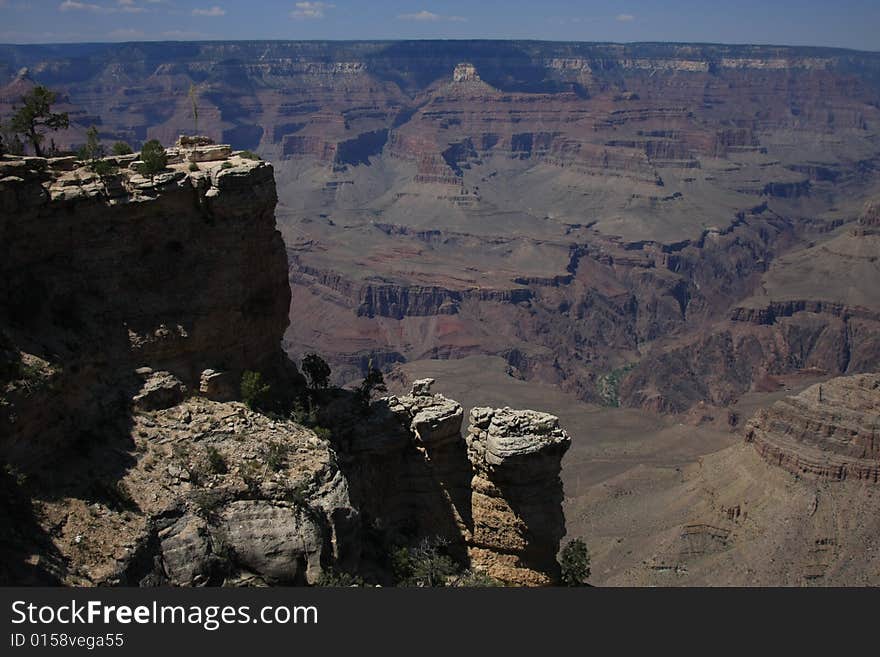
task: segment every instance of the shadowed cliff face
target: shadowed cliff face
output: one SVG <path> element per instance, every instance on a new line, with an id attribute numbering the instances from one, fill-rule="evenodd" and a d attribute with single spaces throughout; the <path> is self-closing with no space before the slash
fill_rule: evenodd
<path id="1" fill-rule="evenodd" d="M 271 164 L 210 152 L 169 152 L 170 167 L 150 180 L 129 168 L 134 157 L 105 160 L 113 170 L 102 179 L 73 158 L 0 159 L 0 279 L 0 330 L 3 348 L 0 388 L 0 457 L 10 492 L 4 513 L 23 528 L 4 542 L 4 580 L 11 582 L 63 581 L 68 583 L 131 582 L 123 573 L 156 541 L 152 518 L 178 506 L 186 496 L 162 500 L 160 479 L 180 467 L 160 443 L 172 434 L 189 434 L 186 422 L 176 422 L 174 431 L 156 433 L 150 414 L 175 406 L 200 386 L 204 369 L 226 374 L 236 393 L 243 369 L 255 369 L 295 384 L 298 376 L 279 348 L 279 337 L 288 323 L 289 294 L 282 240 L 274 224 L 275 188 Z M 202 162 L 192 170 L 185 154 Z M 212 415 L 200 408 L 188 415 Z"/>
<path id="2" fill-rule="evenodd" d="M 817 48 L 667 44 L 587 44 L 461 41 L 449 42 L 138 44 L 1 48 L 11 70 L 0 96 L 0 114 L 36 81 L 60 90 L 75 127 L 55 137 L 61 146 L 84 141 L 83 130 L 100 117 L 101 137 L 139 142 L 155 136 L 167 142 L 193 126 L 187 91 L 198 89 L 199 130 L 240 147 L 255 148 L 275 162 L 279 185 L 279 226 L 287 241 L 294 312 L 284 345 L 294 357 L 313 350 L 328 357 L 340 381 L 353 379 L 370 359 L 386 368 L 404 361 L 484 355 L 507 357 L 519 376 L 558 385 L 588 400 L 607 400 L 607 380 L 640 363 L 697 379 L 684 393 L 670 394 L 641 373 L 612 397 L 623 404 L 679 411 L 701 400 L 725 403 L 766 373 L 788 372 L 810 364 L 836 372 L 859 371 L 878 362 L 864 326 L 846 328 L 854 359 L 836 358 L 816 344 L 814 327 L 785 329 L 786 355 L 772 354 L 764 330 L 751 321 L 731 329 L 725 322 L 756 316 L 743 302 L 792 278 L 771 265 L 789 251 L 832 240 L 856 218 L 863 201 L 879 194 L 880 60 L 876 54 Z M 708 372 L 726 368 L 716 334 L 743 332 L 753 365 L 718 384 Z M 785 293 L 766 300 L 776 318 L 782 302 L 815 302 L 810 296 L 790 297 Z M 300 312 L 319 321 L 295 322 Z"/>
<path id="3" fill-rule="evenodd" d="M 462 406 L 429 391 L 430 381 L 418 383 L 411 396 L 381 400 L 365 410 L 347 390 L 311 391 L 307 401 L 335 431 L 319 434 L 286 417 L 290 400 L 304 394 L 298 372 L 280 349 L 290 303 L 284 247 L 274 222 L 275 188 L 272 166 L 221 146 L 179 146 L 166 151 L 170 167 L 152 178 L 139 174 L 136 156 L 104 159 L 112 171 L 101 178 L 73 157 L 0 159 L 0 234 L 4 235 L 0 308 L 0 453 L 4 499 L 0 515 L 14 530 L 0 540 L 0 582 L 11 584 L 152 585 L 232 585 L 317 584 L 327 570 L 364 574 L 370 582 L 393 583 L 388 562 L 394 549 L 424 540 L 440 540 L 462 568 L 474 567 L 506 582 L 544 585 L 557 579 L 555 555 L 562 535 L 560 458 L 542 475 L 560 493 L 542 501 L 543 486 L 513 495 L 504 523 L 523 528 L 517 549 L 483 538 L 479 560 L 468 552 L 481 511 L 471 507 L 471 478 L 480 465 L 469 457 L 461 432 Z M 278 400 L 269 416 L 237 402 L 244 370 L 260 371 Z M 528 470 L 532 435 L 512 423 Z M 535 506 L 548 509 L 549 523 L 533 518 Z M 518 511 L 527 497 L 532 507 Z"/>
<path id="4" fill-rule="evenodd" d="M 20 350 L 42 360 L 52 372 L 53 385 L 65 391 L 84 412 L 97 414 L 120 387 L 139 385 L 133 371 L 142 365 L 171 371 L 188 387 L 197 389 L 203 369 L 236 372 L 278 366 L 282 358 L 276 339 L 288 324 L 289 292 L 281 236 L 274 228 L 275 189 L 271 165 L 236 159 L 237 167 L 222 169 L 219 161 L 204 165 L 205 171 L 186 172 L 182 163 L 152 182 L 124 168 L 102 180 L 85 168 L 64 171 L 71 163 L 36 159 L 2 162 L 2 281 L 0 289 L 4 330 Z M 42 432 L 52 424 L 40 411 Z M 28 430 L 18 417 L 18 432 Z M 82 403 L 93 394 L 96 404 Z"/>

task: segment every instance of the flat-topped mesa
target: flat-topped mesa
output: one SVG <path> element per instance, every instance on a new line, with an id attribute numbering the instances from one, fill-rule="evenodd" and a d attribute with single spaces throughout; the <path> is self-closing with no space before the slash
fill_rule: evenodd
<path id="1" fill-rule="evenodd" d="M 880 432 L 880 374 L 873 373 L 838 378 L 811 386 L 799 394 L 779 401 L 769 408 L 760 410 L 746 425 L 746 438 L 766 460 L 796 474 L 836 480 L 854 479 L 880 484 L 880 441 L 876 440 Z"/>
<path id="2" fill-rule="evenodd" d="M 497 89 L 483 80 L 474 64 L 467 62 L 461 62 L 454 67 L 452 75 L 452 82 L 442 86 L 442 94 L 438 97 L 442 106 L 443 98 L 459 99 L 471 97 L 476 98 L 483 98 L 487 96 L 494 96 L 498 93 Z"/>
<path id="3" fill-rule="evenodd" d="M 561 461 L 572 440 L 559 425 L 558 417 L 530 410 L 474 408 L 470 414 L 470 427 L 466 438 L 469 459 L 473 468 L 472 495 L 473 533 L 468 554 L 473 566 L 504 582 L 520 585 L 544 585 L 558 583 L 559 567 L 556 558 L 560 542 L 565 533 L 565 520 L 562 508 L 563 488 L 560 477 Z"/>
<path id="4" fill-rule="evenodd" d="M 481 79 L 477 70 L 473 64 L 465 62 L 457 64 L 453 72 L 453 82 L 465 82 L 480 81 Z"/>

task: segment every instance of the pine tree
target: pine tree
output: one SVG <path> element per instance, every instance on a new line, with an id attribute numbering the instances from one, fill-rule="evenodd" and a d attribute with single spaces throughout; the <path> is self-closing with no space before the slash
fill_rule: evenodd
<path id="1" fill-rule="evenodd" d="M 56 102 L 57 94 L 42 86 L 37 86 L 20 100 L 25 104 L 15 112 L 11 122 L 11 127 L 14 132 L 23 136 L 32 147 L 39 158 L 43 156 L 42 144 L 45 138 L 44 132 L 48 130 L 56 131 L 69 128 L 69 117 L 67 113 L 55 113 L 51 111 L 51 106 Z"/>

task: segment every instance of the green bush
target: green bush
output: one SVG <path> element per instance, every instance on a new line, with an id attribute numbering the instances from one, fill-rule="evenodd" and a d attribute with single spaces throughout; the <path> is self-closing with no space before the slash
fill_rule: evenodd
<path id="1" fill-rule="evenodd" d="M 261 156 L 249 150 L 245 150 L 238 154 L 243 159 L 253 160 L 258 161 L 262 160 Z"/>
<path id="2" fill-rule="evenodd" d="M 431 587 L 442 587 L 447 585 L 447 580 L 458 573 L 459 567 L 450 557 L 442 552 L 447 543 L 440 538 L 426 539 L 413 547 L 401 547 L 395 550 L 391 556 L 392 569 L 398 584 L 402 586 Z"/>
<path id="3" fill-rule="evenodd" d="M 454 577 L 449 580 L 449 585 L 458 588 L 481 588 L 502 587 L 504 584 L 485 573 L 469 569 L 458 576 Z"/>
<path id="4" fill-rule="evenodd" d="M 329 568 L 322 571 L 316 584 L 319 587 L 361 587 L 365 584 L 363 578 L 358 575 L 353 575 L 337 570 L 333 568 Z"/>
<path id="5" fill-rule="evenodd" d="M 144 144 L 141 153 L 140 158 L 143 162 L 141 173 L 148 176 L 152 177 L 159 173 L 163 172 L 167 166 L 167 157 L 165 149 L 158 140 L 150 140 Z"/>
<path id="6" fill-rule="evenodd" d="M 327 442 L 331 441 L 332 437 L 332 431 L 326 427 L 318 426 L 314 426 L 312 430 L 314 431 L 318 438 Z"/>
<path id="7" fill-rule="evenodd" d="M 578 538 L 569 541 L 562 550 L 560 556 L 560 563 L 563 583 L 567 586 L 582 586 L 589 577 L 591 573 L 590 564 L 590 557 L 587 546 L 583 540 Z"/>
<path id="8" fill-rule="evenodd" d="M 102 178 L 106 177 L 114 173 L 118 169 L 112 163 L 106 160 L 95 160 L 90 164 L 89 168 L 97 175 Z"/>
<path id="9" fill-rule="evenodd" d="M 192 172 L 196 172 L 200 170 L 198 164 L 194 162 L 191 162 L 188 167 L 189 171 Z"/>
<path id="10" fill-rule="evenodd" d="M 222 169 L 230 169 L 234 166 L 231 162 L 227 161 L 226 161 L 222 163 L 221 168 Z"/>
<path id="11" fill-rule="evenodd" d="M 209 471 L 214 474 L 226 474 L 228 471 L 228 466 L 224 457 L 219 450 L 212 446 L 208 446 L 206 450 L 208 462 Z"/>
<path id="12" fill-rule="evenodd" d="M 113 155 L 118 156 L 122 156 L 132 154 L 133 152 L 132 148 L 126 142 L 118 141 L 113 144 L 111 151 Z"/>
<path id="13" fill-rule="evenodd" d="M 271 386 L 263 381 L 263 377 L 259 372 L 249 371 L 243 373 L 241 384 L 241 394 L 244 402 L 251 410 L 265 410 L 270 398 Z"/>

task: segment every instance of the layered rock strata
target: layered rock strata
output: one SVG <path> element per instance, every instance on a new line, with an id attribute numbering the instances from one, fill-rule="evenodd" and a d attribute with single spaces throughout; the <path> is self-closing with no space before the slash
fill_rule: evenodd
<path id="1" fill-rule="evenodd" d="M 559 426 L 558 417 L 530 410 L 474 408 L 470 415 L 470 427 L 467 435 L 468 455 L 473 468 L 472 495 L 473 535 L 469 545 L 469 555 L 473 566 L 500 580 L 519 585 L 544 585 L 558 582 L 559 572 L 556 556 L 561 538 L 565 535 L 565 521 L 562 509 L 563 489 L 560 477 L 561 460 L 571 443 L 570 436 Z"/>
<path id="2" fill-rule="evenodd" d="M 875 483 L 880 482 L 880 374 L 862 374 L 853 376 L 836 378 L 824 383 L 814 385 L 799 394 L 777 402 L 769 408 L 759 411 L 746 427 L 746 438 L 766 460 L 796 474 L 835 480 L 859 480 Z"/>
<path id="3" fill-rule="evenodd" d="M 459 531 L 442 537 L 458 545 L 465 545 L 470 566 L 506 584 L 539 586 L 558 582 L 559 573 L 556 558 L 561 538 L 565 535 L 565 520 L 562 510 L 563 490 L 560 478 L 561 460 L 571 442 L 555 416 L 529 410 L 474 408 L 470 414 L 470 426 L 466 439 L 461 435 L 462 409 L 458 403 L 431 392 L 432 378 L 414 382 L 411 395 L 389 398 L 390 409 L 409 430 L 412 441 L 421 455 L 433 485 L 439 487 Z M 434 530 L 442 526 L 436 523 L 429 528 Z"/>

